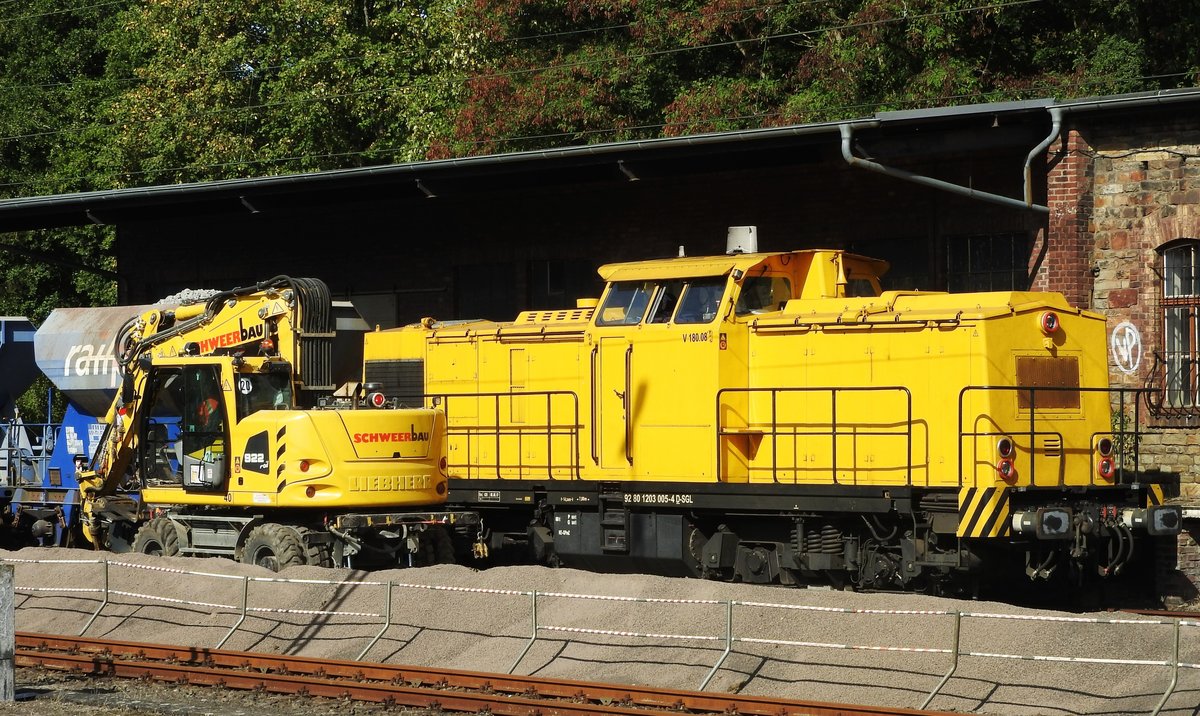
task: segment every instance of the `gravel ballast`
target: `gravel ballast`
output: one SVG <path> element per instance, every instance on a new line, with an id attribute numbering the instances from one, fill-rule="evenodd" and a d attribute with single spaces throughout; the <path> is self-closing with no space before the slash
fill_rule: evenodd
<path id="1" fill-rule="evenodd" d="M 697 689 L 722 657 L 731 630 L 733 646 L 706 686 L 707 691 L 918 708 L 951 667 L 956 612 L 961 612 L 958 668 L 928 707 L 981 714 L 1148 714 L 1156 707 L 1170 683 L 1174 626 L 1159 620 L 1104 613 L 1082 615 L 924 596 L 770 587 L 640 575 L 612 575 L 524 566 L 476 570 L 454 565 L 374 572 L 297 566 L 279 573 L 223 559 L 165 558 L 139 554 L 107 555 L 83 550 L 33 548 L 0 554 L 15 569 L 17 630 L 75 636 L 86 626 L 89 637 L 354 660 L 369 646 L 363 660 L 472 670 Z M 1181 668 L 1176 690 L 1161 714 L 1195 714 L 1200 703 L 1200 669 Z M 1183 626 L 1180 662 L 1200 664 L 1200 626 Z M 375 641 L 384 624 L 391 581 L 391 626 Z M 539 630 L 532 643 L 534 591 Z M 108 603 L 102 605 L 107 556 Z M 248 611 L 240 624 L 244 594 Z"/>

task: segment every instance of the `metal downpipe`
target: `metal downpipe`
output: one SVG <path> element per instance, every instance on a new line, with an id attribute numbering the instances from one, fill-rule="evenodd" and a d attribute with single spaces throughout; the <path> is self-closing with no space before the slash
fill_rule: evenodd
<path id="1" fill-rule="evenodd" d="M 1025 204 L 1030 208 L 1034 207 L 1032 195 L 1032 163 L 1042 153 L 1059 137 L 1062 123 L 1063 109 L 1059 107 L 1052 107 L 1048 109 L 1052 122 L 1050 134 L 1028 154 L 1024 166 L 1024 192 Z"/>
<path id="2" fill-rule="evenodd" d="M 853 132 L 851 123 L 841 123 L 839 127 L 841 138 L 841 149 L 843 157 L 850 166 L 874 171 L 885 175 L 971 198 L 998 204 L 1012 208 L 1048 214 L 1049 208 L 1004 196 L 982 191 L 883 165 L 854 155 L 851 146 Z"/>

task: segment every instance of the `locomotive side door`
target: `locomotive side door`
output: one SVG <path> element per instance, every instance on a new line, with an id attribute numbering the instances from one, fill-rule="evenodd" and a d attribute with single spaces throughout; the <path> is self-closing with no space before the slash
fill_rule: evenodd
<path id="1" fill-rule="evenodd" d="M 595 430 L 593 454 L 602 469 L 628 469 L 632 462 L 632 445 L 629 420 L 630 376 L 632 345 L 625 336 L 604 336 L 598 341 L 594 367 L 596 378 L 593 388 L 593 425 Z"/>
<path id="2" fill-rule="evenodd" d="M 612 281 L 598 310 L 593 335 L 592 397 L 593 457 L 602 470 L 621 470 L 637 480 L 704 480 L 712 477 L 712 407 L 718 370 L 717 349 L 723 297 L 727 291 L 727 274 Z"/>

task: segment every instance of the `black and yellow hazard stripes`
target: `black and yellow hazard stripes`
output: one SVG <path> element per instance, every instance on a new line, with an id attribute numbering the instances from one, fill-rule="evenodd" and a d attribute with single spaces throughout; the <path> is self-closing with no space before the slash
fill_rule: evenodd
<path id="1" fill-rule="evenodd" d="M 1146 507 L 1158 505 L 1163 505 L 1165 497 L 1162 484 L 1151 484 L 1147 485 L 1146 498 Z"/>
<path id="2" fill-rule="evenodd" d="M 984 488 L 972 487 L 959 490 L 959 514 L 958 537 L 998 537 L 1010 535 L 1010 517 L 1011 509 L 1008 489 L 1004 487 L 990 487 Z"/>

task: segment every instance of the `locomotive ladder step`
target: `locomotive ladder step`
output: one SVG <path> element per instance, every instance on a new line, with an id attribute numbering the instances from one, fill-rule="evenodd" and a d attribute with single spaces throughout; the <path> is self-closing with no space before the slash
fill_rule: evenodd
<path id="1" fill-rule="evenodd" d="M 601 549 L 606 554 L 629 554 L 628 534 L 629 530 L 629 514 L 624 505 L 624 497 L 616 483 L 602 483 L 598 494 L 599 520 L 601 531 Z"/>

